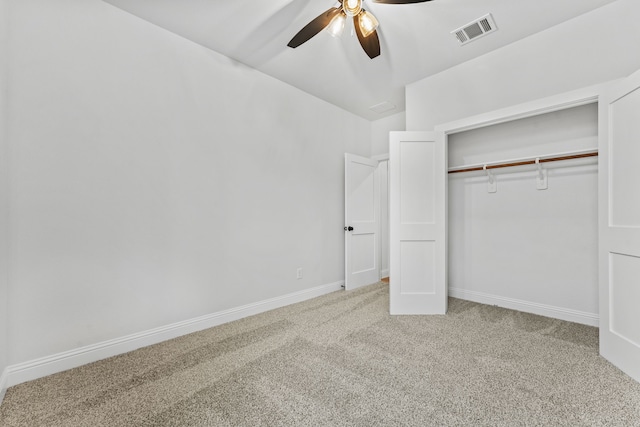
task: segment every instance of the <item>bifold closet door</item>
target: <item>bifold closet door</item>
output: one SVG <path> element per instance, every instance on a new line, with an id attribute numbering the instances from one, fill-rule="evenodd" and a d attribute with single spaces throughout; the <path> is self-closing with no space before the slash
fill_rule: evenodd
<path id="1" fill-rule="evenodd" d="M 446 258 L 446 217 L 447 153 L 443 134 L 439 139 L 435 132 L 390 132 L 390 158 L 389 162 L 390 190 L 390 314 L 445 314 L 447 307 Z"/>
<path id="2" fill-rule="evenodd" d="M 640 169 L 637 164 L 640 157 L 640 71 L 609 90 L 600 98 L 599 149 L 600 154 L 599 175 L 600 257 L 600 351 L 603 356 L 636 380 L 640 381 L 640 220 Z"/>

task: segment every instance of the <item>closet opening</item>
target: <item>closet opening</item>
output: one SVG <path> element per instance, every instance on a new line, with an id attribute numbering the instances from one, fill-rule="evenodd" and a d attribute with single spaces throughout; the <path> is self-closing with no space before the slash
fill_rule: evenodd
<path id="1" fill-rule="evenodd" d="M 595 99 L 588 103 L 489 124 L 483 123 L 461 129 L 453 129 L 448 134 L 448 291 L 450 296 L 595 326 L 598 322 L 598 108 Z"/>

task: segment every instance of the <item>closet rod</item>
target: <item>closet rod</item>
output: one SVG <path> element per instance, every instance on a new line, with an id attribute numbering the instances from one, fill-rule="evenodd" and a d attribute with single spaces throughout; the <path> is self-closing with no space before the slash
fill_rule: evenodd
<path id="1" fill-rule="evenodd" d="M 584 158 L 598 156 L 598 151 L 590 152 L 575 154 L 555 156 L 556 157 L 539 158 L 539 163 L 544 163 L 548 162 Z M 486 165 L 486 169 L 491 169 L 527 165 L 535 165 L 537 160 L 533 159 L 520 161 L 509 162 Z M 449 170 L 448 173 L 456 173 L 476 171 L 484 171 L 484 165 L 479 166 L 475 166 L 459 169 Z"/>

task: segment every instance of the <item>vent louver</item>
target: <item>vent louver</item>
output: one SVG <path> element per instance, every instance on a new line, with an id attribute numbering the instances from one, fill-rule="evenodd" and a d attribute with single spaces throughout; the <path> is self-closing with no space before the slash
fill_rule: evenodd
<path id="1" fill-rule="evenodd" d="M 396 105 L 392 103 L 389 101 L 385 101 L 378 104 L 369 107 L 369 109 L 379 114 L 392 110 L 396 108 Z"/>
<path id="2" fill-rule="evenodd" d="M 462 45 L 464 45 L 485 35 L 498 29 L 491 14 L 488 14 L 451 32 Z"/>

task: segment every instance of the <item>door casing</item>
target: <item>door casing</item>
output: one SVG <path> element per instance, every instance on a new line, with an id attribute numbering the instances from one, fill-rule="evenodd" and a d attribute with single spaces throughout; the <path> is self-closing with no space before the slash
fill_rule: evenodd
<path id="1" fill-rule="evenodd" d="M 607 92 L 614 85 L 619 82 L 615 81 L 601 84 L 534 101 L 475 116 L 470 117 L 436 126 L 435 129 L 446 146 L 448 135 L 530 117 L 599 102 L 602 94 Z M 600 280 L 600 294 L 609 294 L 611 286 L 608 280 Z M 602 328 L 605 322 L 601 322 L 600 327 Z M 640 381 L 640 377 L 635 379 Z"/>

